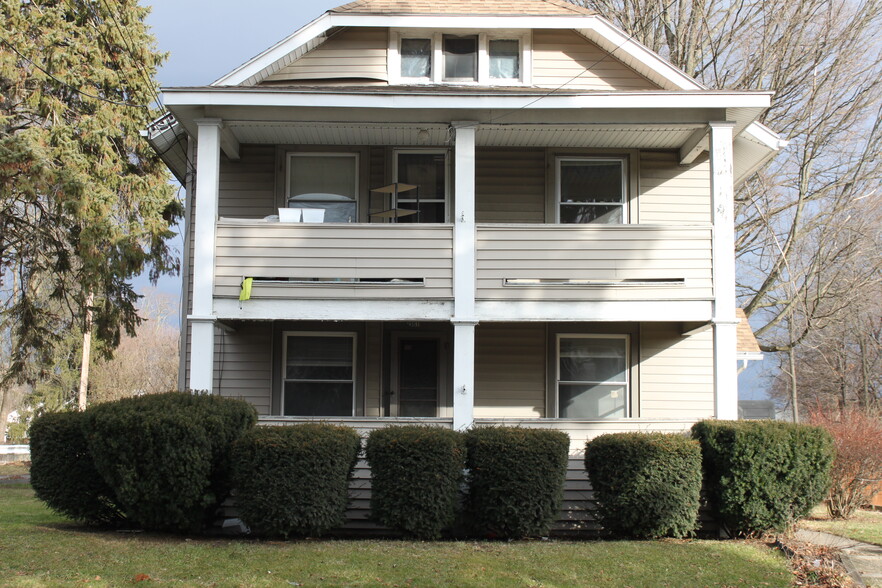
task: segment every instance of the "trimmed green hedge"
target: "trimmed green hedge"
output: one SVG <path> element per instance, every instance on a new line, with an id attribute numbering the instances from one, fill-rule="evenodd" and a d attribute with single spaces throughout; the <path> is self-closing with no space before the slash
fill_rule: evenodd
<path id="1" fill-rule="evenodd" d="M 829 473 L 834 455 L 834 444 L 829 434 L 820 427 L 773 421 L 708 421 L 697 422 L 692 428 L 692 436 L 701 442 L 706 489 L 712 506 L 720 521 L 736 534 L 744 535 L 773 530 L 782 531 L 810 512 L 825 496 L 830 483 Z"/>
<path id="2" fill-rule="evenodd" d="M 349 479 L 356 463 L 361 445 L 359 434 L 353 428 L 323 424 L 304 424 L 296 426 L 259 427 L 251 430 L 234 444 L 232 456 L 233 479 L 236 490 L 236 504 L 242 519 L 254 533 L 264 535 L 320 535 L 333 528 L 343 524 L 348 501 Z"/>
<path id="3" fill-rule="evenodd" d="M 586 444 L 585 467 L 591 482 L 597 504 L 596 516 L 603 528 L 614 535 L 637 538 L 684 537 L 694 533 L 697 526 L 700 493 L 702 482 L 702 457 L 699 442 L 680 435 L 653 433 L 619 433 L 599 436 Z"/>
<path id="4" fill-rule="evenodd" d="M 90 524 L 103 525 L 118 525 L 124 521 L 125 517 L 116 505 L 114 492 L 104 481 L 95 468 L 85 437 L 83 425 L 86 416 L 80 412 L 48 413 L 34 419 L 30 429 L 31 483 L 37 497 L 44 502 L 53 510 L 67 517 Z"/>
<path id="5" fill-rule="evenodd" d="M 481 427 L 466 432 L 467 459 L 469 490 L 467 513 L 473 532 L 482 537 L 503 538 L 519 538 L 547 534 L 560 509 L 569 455 L 569 435 L 558 431 L 508 427 Z"/>
<path id="6" fill-rule="evenodd" d="M 457 514 L 458 494 L 465 461 L 465 453 L 462 434 L 441 427 L 402 426 L 378 429 L 371 432 L 366 442 L 366 456 L 371 468 L 371 506 L 373 518 L 383 525 L 422 539 L 434 539 L 440 536 L 442 530 L 454 523 Z"/>
<path id="7" fill-rule="evenodd" d="M 244 401 L 207 395 L 172 392 L 124 399 L 116 402 L 97 405 L 85 411 L 86 436 L 96 469 L 114 490 L 117 502 L 129 519 L 146 529 L 195 532 L 207 524 L 230 490 L 229 455 L 232 443 L 257 422 L 254 408 Z"/>

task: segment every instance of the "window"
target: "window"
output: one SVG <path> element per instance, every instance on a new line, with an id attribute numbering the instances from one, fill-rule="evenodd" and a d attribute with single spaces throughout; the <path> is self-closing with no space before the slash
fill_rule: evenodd
<path id="1" fill-rule="evenodd" d="M 562 157 L 557 159 L 557 186 L 558 218 L 560 223 L 580 223 L 621 224 L 627 220 L 626 196 L 626 167 L 624 158 L 566 158 Z"/>
<path id="2" fill-rule="evenodd" d="M 399 218 L 397 222 L 441 223 L 446 222 L 446 187 L 447 167 L 445 151 L 398 151 L 395 158 L 396 171 L 396 181 L 402 183 L 416 185 L 417 189 L 400 194 L 397 203 L 398 208 L 414 210 L 419 213 Z"/>
<path id="3" fill-rule="evenodd" d="M 400 51 L 401 59 L 401 78 L 432 78 L 431 63 L 432 44 L 431 39 L 425 38 L 403 38 L 401 41 L 401 47 Z"/>
<path id="4" fill-rule="evenodd" d="M 477 35 L 461 36 L 443 35 L 444 81 L 477 81 L 477 67 L 478 39 Z"/>
<path id="5" fill-rule="evenodd" d="M 355 222 L 357 218 L 356 200 L 358 191 L 357 182 L 358 158 L 356 153 L 289 153 L 288 158 L 288 166 L 286 203 L 289 208 L 322 210 L 323 222 Z"/>
<path id="6" fill-rule="evenodd" d="M 284 415 L 309 416 L 353 416 L 355 393 L 355 365 L 356 333 L 313 333 L 285 333 L 282 407 Z"/>
<path id="7" fill-rule="evenodd" d="M 488 44 L 489 64 L 489 74 L 491 79 L 501 79 L 516 80 L 520 78 L 520 44 L 518 40 L 491 39 Z"/>
<path id="8" fill-rule="evenodd" d="M 557 337 L 557 386 L 558 416 L 562 418 L 578 418 L 594 420 L 624 418 L 628 415 L 628 398 L 629 394 L 628 375 L 629 362 L 628 353 L 629 339 L 627 335 L 562 335 Z"/>

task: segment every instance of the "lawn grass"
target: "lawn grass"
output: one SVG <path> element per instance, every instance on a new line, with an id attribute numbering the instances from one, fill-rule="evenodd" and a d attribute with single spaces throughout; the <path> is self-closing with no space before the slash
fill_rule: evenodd
<path id="1" fill-rule="evenodd" d="M 802 521 L 800 525 L 805 528 L 834 534 L 860 541 L 872 543 L 882 546 L 882 511 L 858 510 L 850 520 L 830 520 L 826 507 L 820 506 L 813 510 L 810 517 Z"/>
<path id="2" fill-rule="evenodd" d="M 24 462 L 15 462 L 17 463 L 0 464 L 0 476 L 17 476 L 29 474 L 29 464 Z"/>
<path id="3" fill-rule="evenodd" d="M 286 542 L 189 538 L 167 535 L 100 532 L 75 525 L 52 513 L 34 499 L 29 485 L 0 486 L 0 586 L 111 586 L 158 583 L 191 586 L 479 586 L 483 587 L 510 586 L 626 586 L 639 587 L 690 586 L 791 586 L 793 582 L 784 557 L 759 543 L 732 541 L 579 542 L 575 541 L 482 542 L 425 542 L 377 540 L 307 540 Z"/>

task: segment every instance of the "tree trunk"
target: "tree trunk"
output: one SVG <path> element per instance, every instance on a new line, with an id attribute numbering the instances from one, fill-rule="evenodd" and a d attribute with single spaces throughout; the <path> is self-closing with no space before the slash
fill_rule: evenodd
<path id="1" fill-rule="evenodd" d="M 92 316 L 92 307 L 94 299 L 94 295 L 91 291 L 87 296 L 85 304 L 85 322 L 83 334 L 83 344 L 81 370 L 78 400 L 78 407 L 80 411 L 85 410 L 87 402 L 87 394 L 89 375 L 91 344 Z"/>

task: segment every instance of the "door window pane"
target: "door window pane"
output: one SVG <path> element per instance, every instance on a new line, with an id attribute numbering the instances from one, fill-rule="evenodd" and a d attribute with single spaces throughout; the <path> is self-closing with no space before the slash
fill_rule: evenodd
<path id="1" fill-rule="evenodd" d="M 427 78 L 431 77 L 431 39 L 410 39 L 406 38 L 401 40 L 401 77 L 423 78 Z"/>
<path id="2" fill-rule="evenodd" d="M 476 35 L 462 36 L 443 35 L 444 80 L 473 81 L 477 79 L 477 45 L 478 39 Z"/>
<path id="3" fill-rule="evenodd" d="M 284 369 L 283 396 L 284 414 L 302 416 L 353 416 L 354 373 L 354 335 L 349 334 L 330 336 L 311 335 L 288 335 L 287 339 Z"/>
<path id="4" fill-rule="evenodd" d="M 489 40 L 489 63 L 490 77 L 496 79 L 516 79 L 520 77 L 519 64 L 520 52 L 519 41 L 515 40 Z"/>
<path id="5" fill-rule="evenodd" d="M 624 176 L 624 162 L 620 160 L 582 159 L 584 160 L 560 160 L 558 168 L 558 185 L 561 223 L 591 223 L 620 224 L 624 222 L 625 187 Z"/>

